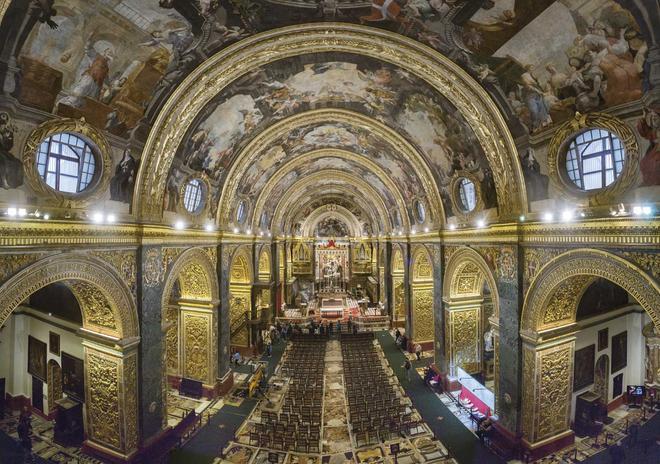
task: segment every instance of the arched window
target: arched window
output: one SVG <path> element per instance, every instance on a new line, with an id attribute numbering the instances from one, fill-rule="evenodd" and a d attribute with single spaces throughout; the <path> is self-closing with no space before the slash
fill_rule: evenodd
<path id="1" fill-rule="evenodd" d="M 246 216 L 246 205 L 244 200 L 241 200 L 239 203 L 236 214 L 236 219 L 239 224 L 243 224 L 245 222 Z"/>
<path id="2" fill-rule="evenodd" d="M 92 146 L 82 138 L 74 134 L 65 132 L 54 134 L 42 141 L 38 149 L 36 162 L 38 173 L 48 186 L 57 191 L 68 193 L 79 193 L 85 190 L 93 180 L 96 173 L 96 160 Z"/>
<path id="3" fill-rule="evenodd" d="M 191 213 L 198 213 L 203 207 L 204 196 L 203 185 L 199 179 L 191 179 L 186 185 L 184 192 L 183 203 L 186 210 Z"/>
<path id="4" fill-rule="evenodd" d="M 579 188 L 586 191 L 600 189 L 606 187 L 614 182 L 622 172 L 625 158 L 625 153 L 622 142 L 615 134 L 603 129 L 591 129 L 577 135 L 570 143 L 566 157 L 566 168 L 569 179 Z"/>

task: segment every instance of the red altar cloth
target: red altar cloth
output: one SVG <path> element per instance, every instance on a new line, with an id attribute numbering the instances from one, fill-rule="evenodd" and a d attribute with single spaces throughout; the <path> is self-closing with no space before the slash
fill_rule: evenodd
<path id="1" fill-rule="evenodd" d="M 489 407 L 480 399 L 464 386 L 461 386 L 461 391 L 458 397 L 462 400 L 469 399 L 473 406 L 476 409 L 487 417 L 491 416 L 491 411 Z"/>

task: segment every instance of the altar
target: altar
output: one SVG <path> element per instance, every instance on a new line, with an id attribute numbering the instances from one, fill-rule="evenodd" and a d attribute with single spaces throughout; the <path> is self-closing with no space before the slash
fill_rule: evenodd
<path id="1" fill-rule="evenodd" d="M 320 294 L 344 293 L 347 288 L 347 284 L 349 277 L 349 262 L 348 247 L 331 241 L 326 245 L 317 245 L 315 249 L 315 258 L 316 267 L 315 271 L 316 291 Z"/>

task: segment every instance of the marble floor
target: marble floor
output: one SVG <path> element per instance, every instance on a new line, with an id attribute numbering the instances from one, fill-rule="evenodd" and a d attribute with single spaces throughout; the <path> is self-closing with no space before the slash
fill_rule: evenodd
<path id="1" fill-rule="evenodd" d="M 397 463 L 402 464 L 431 463 L 456 463 L 442 443 L 435 439 L 428 426 L 423 423 L 409 434 L 386 441 L 358 447 L 353 436 L 348 419 L 340 342 L 336 340 L 329 340 L 326 349 L 324 376 L 323 411 L 321 433 L 321 453 L 305 454 L 265 449 L 254 446 L 250 443 L 250 432 L 261 419 L 261 412 L 265 410 L 277 410 L 279 399 L 285 390 L 288 379 L 280 374 L 279 365 L 270 381 L 270 387 L 265 399 L 261 400 L 252 413 L 237 431 L 234 441 L 230 442 L 223 451 L 223 456 L 215 461 L 239 464 L 258 464 L 272 462 L 277 458 L 277 463 L 297 464 L 383 463 L 394 463 L 395 459 L 391 451 L 398 446 Z M 379 344 L 376 343 L 383 369 L 390 377 L 389 382 L 397 386 L 397 393 L 413 415 L 414 419 L 421 420 L 421 416 L 414 408 L 387 362 Z M 283 359 L 288 355 L 285 351 Z"/>

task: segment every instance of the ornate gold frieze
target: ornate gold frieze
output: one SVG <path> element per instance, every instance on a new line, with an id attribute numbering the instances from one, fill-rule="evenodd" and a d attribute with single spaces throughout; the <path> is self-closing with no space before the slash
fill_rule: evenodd
<path id="1" fill-rule="evenodd" d="M 549 262 L 553 258 L 566 251 L 566 248 L 558 248 L 537 247 L 533 248 L 523 248 L 523 255 L 524 264 L 523 277 L 523 281 L 524 289 L 526 289 L 532 280 L 540 270 L 542 266 Z"/>
<path id="2" fill-rule="evenodd" d="M 121 381 L 119 359 L 94 351 L 87 347 L 85 351 L 86 355 L 86 394 L 87 428 L 88 434 L 92 440 L 110 448 L 121 451 L 123 450 L 122 444 L 121 409 L 120 399 Z"/>
<path id="3" fill-rule="evenodd" d="M 269 252 L 265 249 L 263 249 L 260 255 L 258 265 L 258 273 L 260 281 L 269 281 L 271 276 L 270 261 L 270 256 Z"/>
<path id="4" fill-rule="evenodd" d="M 211 355 L 212 314 L 208 313 L 206 314 L 185 310 L 182 310 L 183 336 L 183 342 L 184 376 L 207 383 L 211 383 L 210 373 Z"/>
<path id="5" fill-rule="evenodd" d="M 586 114 L 576 113 L 573 119 L 565 122 L 556 129 L 553 136 L 548 145 L 547 162 L 549 174 L 558 191 L 562 193 L 570 199 L 582 200 L 592 205 L 610 204 L 618 199 L 635 184 L 639 174 L 639 146 L 633 130 L 624 122 L 612 115 L 605 113 L 593 112 Z M 618 178 L 610 185 L 601 189 L 590 191 L 581 190 L 569 179 L 565 167 L 567 149 L 574 137 L 586 130 L 592 128 L 604 129 L 615 134 L 620 139 L 625 151 L 626 160 L 623 164 L 623 169 Z"/>
<path id="6" fill-rule="evenodd" d="M 393 289 L 393 298 L 392 307 L 394 308 L 394 312 L 393 316 L 395 320 L 405 320 L 407 316 L 405 306 L 405 291 L 404 286 L 403 277 L 392 277 Z"/>
<path id="7" fill-rule="evenodd" d="M 167 270 L 172 263 L 184 252 L 188 249 L 184 247 L 162 247 L 162 269 Z"/>
<path id="8" fill-rule="evenodd" d="M 235 290 L 230 290 L 231 294 L 230 301 L 230 326 L 232 326 L 238 321 L 245 317 L 246 312 L 249 316 L 250 301 L 249 294 L 241 294 Z M 231 335 L 231 345 L 242 346 L 248 346 L 249 342 L 248 337 L 248 326 Z"/>
<path id="9" fill-rule="evenodd" d="M 210 279 L 202 265 L 196 262 L 191 262 L 184 266 L 179 275 L 181 298 L 188 299 L 210 301 L 212 298 L 212 294 L 208 279 Z"/>
<path id="10" fill-rule="evenodd" d="M 542 329 L 548 329 L 571 321 L 577 311 L 577 306 L 584 292 L 588 286 L 596 277 L 588 275 L 580 275 L 568 279 L 561 283 L 555 291 L 548 303 L 544 316 Z"/>
<path id="11" fill-rule="evenodd" d="M 537 363 L 538 372 L 536 376 L 538 392 L 538 427 L 534 435 L 535 441 L 539 441 L 559 434 L 569 429 L 569 422 L 572 386 L 573 354 L 573 342 L 550 349 L 544 350 L 537 353 L 538 358 Z"/>
<path id="12" fill-rule="evenodd" d="M 623 252 L 622 255 L 628 260 L 636 264 L 651 275 L 654 279 L 660 279 L 660 255 L 657 251 L 641 252 Z"/>
<path id="13" fill-rule="evenodd" d="M 475 373 L 480 371 L 481 367 L 480 342 L 480 306 L 463 309 L 453 309 L 451 308 L 447 310 L 447 327 L 449 355 L 450 362 L 462 368 L 469 373 Z"/>
<path id="14" fill-rule="evenodd" d="M 137 397 L 137 354 L 135 353 L 126 357 L 123 362 L 123 386 L 122 390 L 124 397 L 124 404 L 125 440 L 125 450 L 130 452 L 137 449 L 139 436 L 138 427 L 138 416 L 139 411 Z"/>
<path id="15" fill-rule="evenodd" d="M 415 342 L 424 342 L 435 340 L 434 323 L 434 294 L 433 287 L 413 285 L 412 292 L 412 315 L 413 331 L 412 336 Z"/>
<path id="16" fill-rule="evenodd" d="M 165 322 L 166 326 L 165 341 L 165 362 L 167 373 L 171 375 L 179 375 L 179 308 L 175 305 L 167 305 L 165 309 Z"/>
<path id="17" fill-rule="evenodd" d="M 413 269 L 413 282 L 426 281 L 433 281 L 433 267 L 427 251 L 425 247 L 421 247 L 416 249 L 413 253 L 414 260 Z"/>
<path id="18" fill-rule="evenodd" d="M 0 284 L 22 269 L 48 255 L 45 253 L 17 253 L 15 254 L 0 254 Z"/>

